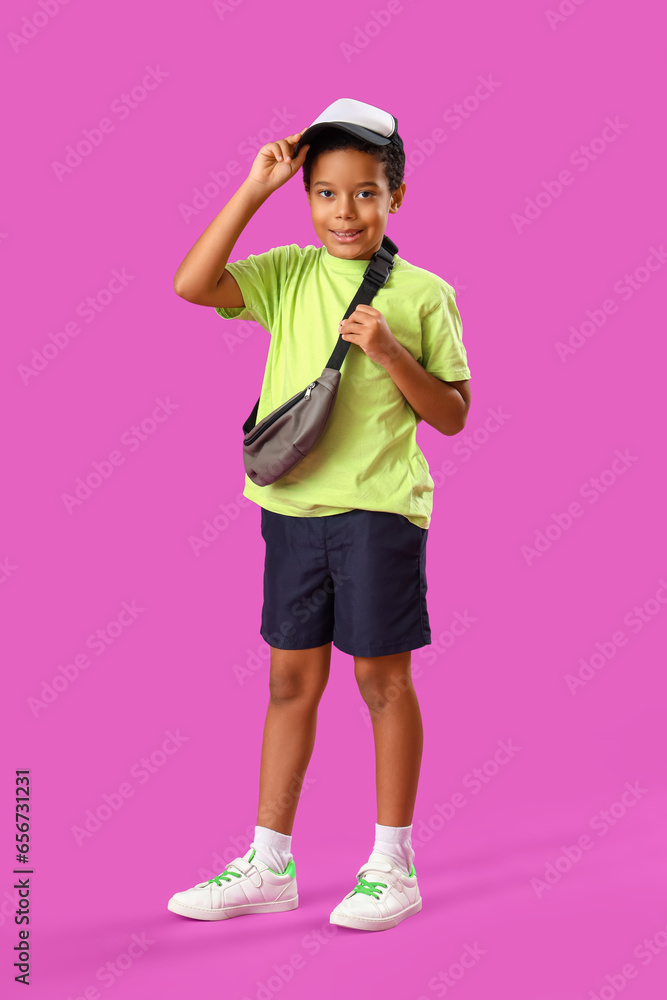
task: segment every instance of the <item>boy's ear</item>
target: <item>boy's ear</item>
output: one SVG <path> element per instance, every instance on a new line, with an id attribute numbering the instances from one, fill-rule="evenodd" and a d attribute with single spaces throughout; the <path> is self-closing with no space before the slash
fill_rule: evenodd
<path id="1" fill-rule="evenodd" d="M 393 192 L 391 196 L 390 207 L 390 212 L 396 212 L 402 203 L 406 188 L 405 182 L 403 182 L 400 187 Z"/>

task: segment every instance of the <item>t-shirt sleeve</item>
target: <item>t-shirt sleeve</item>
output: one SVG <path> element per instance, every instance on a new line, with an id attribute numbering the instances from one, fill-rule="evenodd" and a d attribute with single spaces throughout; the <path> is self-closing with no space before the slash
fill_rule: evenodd
<path id="1" fill-rule="evenodd" d="M 455 300 L 455 291 L 449 286 L 442 285 L 439 290 L 439 303 L 423 316 L 421 321 L 422 335 L 422 356 L 417 360 L 428 372 L 445 381 L 455 381 L 469 379 L 471 375 L 467 362 L 467 356 L 462 337 L 462 321 Z"/>
<path id="2" fill-rule="evenodd" d="M 281 282 L 281 264 L 283 257 L 281 252 L 284 248 L 278 247 L 257 255 L 250 255 L 245 259 L 226 263 L 226 269 L 238 283 L 245 303 L 243 307 L 228 308 L 224 307 L 215 307 L 215 311 L 224 319 L 243 319 L 256 321 L 265 329 L 270 332 L 274 324 L 278 305 Z"/>

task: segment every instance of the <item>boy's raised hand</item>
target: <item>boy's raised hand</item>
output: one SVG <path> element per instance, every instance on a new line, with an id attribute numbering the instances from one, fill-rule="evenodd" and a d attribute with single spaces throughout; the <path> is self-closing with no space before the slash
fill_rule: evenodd
<path id="1" fill-rule="evenodd" d="M 338 331 L 341 338 L 357 344 L 371 360 L 385 367 L 393 361 L 402 352 L 403 348 L 390 329 L 383 314 L 375 308 L 366 303 L 359 303 L 348 318 L 340 321 Z"/>
<path id="2" fill-rule="evenodd" d="M 297 157 L 293 158 L 293 149 L 303 133 L 299 132 L 283 139 L 267 143 L 260 149 L 249 172 L 248 179 L 272 191 L 276 190 L 293 176 L 303 164 L 309 148 L 309 144 L 304 144 L 301 148 Z"/>

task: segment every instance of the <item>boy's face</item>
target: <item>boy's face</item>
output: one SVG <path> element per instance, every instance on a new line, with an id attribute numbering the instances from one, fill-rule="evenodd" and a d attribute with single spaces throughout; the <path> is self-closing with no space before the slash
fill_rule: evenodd
<path id="1" fill-rule="evenodd" d="M 310 190 L 307 195 L 311 210 L 313 225 L 319 239 L 330 254 L 340 258 L 369 260 L 380 247 L 390 212 L 396 212 L 402 201 L 406 186 L 404 181 L 395 193 L 390 192 L 383 164 L 371 154 L 352 149 L 339 149 L 320 153 L 311 166 Z M 360 230 L 356 238 L 338 239 L 335 232 Z"/>

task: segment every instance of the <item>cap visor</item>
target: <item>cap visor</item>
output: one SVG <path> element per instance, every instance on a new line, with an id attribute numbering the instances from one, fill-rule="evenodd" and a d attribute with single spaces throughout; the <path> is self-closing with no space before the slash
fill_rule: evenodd
<path id="1" fill-rule="evenodd" d="M 294 148 L 294 154 L 295 158 L 303 144 L 309 144 L 314 136 L 319 132 L 328 128 L 333 128 L 340 129 L 346 132 L 378 146 L 389 144 L 391 140 L 361 126 L 346 122 L 323 122 L 312 126 L 307 129 L 301 137 Z"/>

